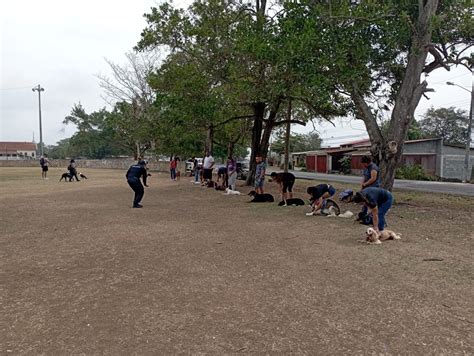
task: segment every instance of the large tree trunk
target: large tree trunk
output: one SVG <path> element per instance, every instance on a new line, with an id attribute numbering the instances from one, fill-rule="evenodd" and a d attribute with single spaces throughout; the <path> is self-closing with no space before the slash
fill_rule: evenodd
<path id="1" fill-rule="evenodd" d="M 427 86 L 426 80 L 420 84 L 420 78 L 424 68 L 432 37 L 431 21 L 438 7 L 439 0 L 419 0 L 419 14 L 415 26 L 417 31 L 412 34 L 412 40 L 405 72 L 395 103 L 390 122 L 388 132 L 384 137 L 370 108 L 365 101 L 356 84 L 351 89 L 351 97 L 355 104 L 357 117 L 364 121 L 372 144 L 371 151 L 381 170 L 381 186 L 388 190 L 392 190 L 397 167 L 401 159 L 405 140 L 417 106 Z"/>
<path id="2" fill-rule="evenodd" d="M 212 156 L 213 153 L 213 149 L 214 133 L 214 126 L 212 125 L 210 125 L 207 130 L 206 135 L 205 148 L 205 152 L 209 152 Z"/>
<path id="3" fill-rule="evenodd" d="M 290 139 L 291 123 L 290 121 L 291 119 L 292 103 L 291 98 L 288 103 L 287 114 L 286 121 L 287 119 L 286 128 L 285 140 L 284 161 L 284 172 L 288 172 L 289 168 L 289 143 Z"/>
<path id="4" fill-rule="evenodd" d="M 265 103 L 256 103 L 253 105 L 254 117 L 254 121 L 252 129 L 251 148 L 251 153 L 249 169 L 249 173 L 246 180 L 246 185 L 253 185 L 254 181 L 256 166 L 255 157 L 259 154 L 261 150 L 260 143 L 262 133 L 264 116 L 265 110 Z"/>

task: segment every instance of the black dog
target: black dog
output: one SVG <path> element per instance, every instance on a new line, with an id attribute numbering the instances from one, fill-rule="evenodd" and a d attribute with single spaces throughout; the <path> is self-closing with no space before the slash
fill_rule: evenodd
<path id="1" fill-rule="evenodd" d="M 84 179 L 88 179 L 83 173 L 79 173 L 79 176 Z"/>
<path id="2" fill-rule="evenodd" d="M 286 205 L 289 206 L 304 206 L 305 204 L 305 203 L 302 199 L 298 198 L 292 198 L 286 200 Z M 283 206 L 285 205 L 285 201 L 281 201 L 278 205 L 279 206 Z"/>
<path id="3" fill-rule="evenodd" d="M 57 182 L 59 182 L 64 179 L 64 180 L 66 183 L 68 178 L 70 182 L 71 180 L 71 175 L 70 177 L 69 173 L 63 173 L 61 176 L 60 180 Z"/>
<path id="4" fill-rule="evenodd" d="M 274 197 L 270 194 L 257 194 L 256 191 L 253 190 L 249 192 L 248 195 L 253 197 L 253 200 L 249 201 L 252 203 L 263 202 L 274 202 Z"/>

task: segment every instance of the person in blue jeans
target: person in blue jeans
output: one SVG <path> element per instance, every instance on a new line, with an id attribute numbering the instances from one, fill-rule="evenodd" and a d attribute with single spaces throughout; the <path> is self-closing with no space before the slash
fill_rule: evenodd
<path id="1" fill-rule="evenodd" d="M 376 187 L 368 187 L 359 192 L 356 193 L 353 200 L 355 203 L 362 204 L 371 210 L 373 218 L 373 225 L 375 230 L 379 233 L 384 230 L 386 223 L 385 217 L 387 213 L 391 207 L 393 202 L 393 198 L 392 194 L 388 191 L 384 189 Z"/>

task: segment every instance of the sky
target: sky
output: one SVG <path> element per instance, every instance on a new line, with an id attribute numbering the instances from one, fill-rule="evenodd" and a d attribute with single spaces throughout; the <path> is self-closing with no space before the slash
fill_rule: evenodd
<path id="1" fill-rule="evenodd" d="M 120 64 L 125 64 L 125 53 L 131 50 L 140 38 L 140 33 L 147 25 L 142 15 L 157 3 L 153 0 L 84 0 L 75 2 L 62 0 L 16 0 L 12 1 L 0 1 L 0 141 L 33 141 L 39 142 L 38 94 L 30 89 L 39 84 L 45 89 L 41 96 L 43 135 L 44 144 L 54 144 L 60 140 L 71 136 L 75 130 L 73 125 L 63 125 L 62 121 L 70 112 L 74 104 L 80 102 L 88 113 L 108 106 L 102 98 L 102 89 L 98 86 L 97 74 L 110 75 L 105 58 Z M 457 87 L 445 85 L 448 80 L 471 90 L 472 76 L 463 66 L 450 71 L 436 70 L 427 79 L 435 93 L 428 93 L 430 100 L 422 99 L 416 112 L 417 119 L 432 105 L 436 108 L 452 106 L 469 111 L 470 93 Z M 335 122 L 336 128 L 329 124 L 317 124 L 315 128 L 324 139 L 323 145 L 334 145 L 367 137 L 363 122 L 340 119 Z M 292 132 L 305 133 L 313 130 L 312 124 L 305 127 L 292 126 Z M 183 7 L 190 0 L 174 1 Z"/>

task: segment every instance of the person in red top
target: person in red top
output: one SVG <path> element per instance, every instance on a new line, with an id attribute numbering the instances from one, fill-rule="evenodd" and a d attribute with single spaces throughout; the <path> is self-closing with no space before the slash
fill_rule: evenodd
<path id="1" fill-rule="evenodd" d="M 170 170 L 171 180 L 175 181 L 176 179 L 176 171 L 177 163 L 176 159 L 172 158 L 170 161 Z"/>

